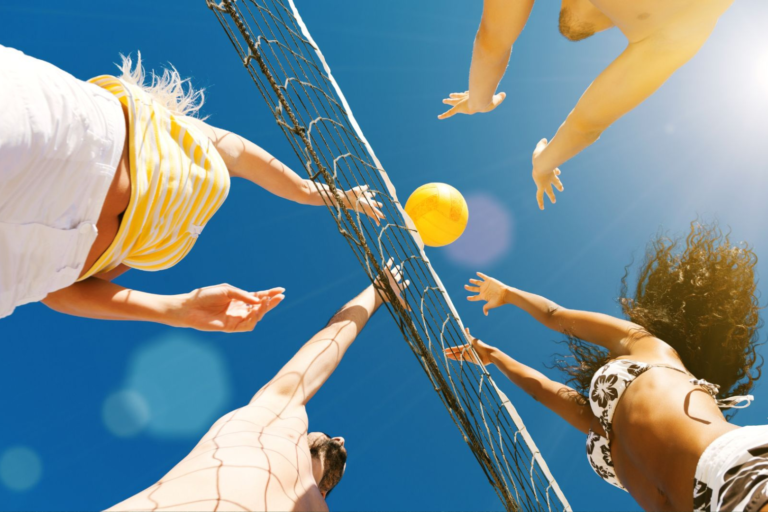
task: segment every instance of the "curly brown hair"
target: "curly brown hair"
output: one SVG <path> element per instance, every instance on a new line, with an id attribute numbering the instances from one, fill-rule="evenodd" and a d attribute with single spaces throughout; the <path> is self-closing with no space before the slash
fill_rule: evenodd
<path id="1" fill-rule="evenodd" d="M 747 244 L 732 245 L 728 233 L 723 233 L 716 224 L 704 224 L 694 220 L 685 240 L 659 235 L 649 245 L 631 296 L 628 292 L 629 265 L 625 268 L 619 301 L 626 318 L 644 329 L 636 334 L 638 339 L 649 334 L 664 341 L 676 350 L 683 363 L 692 374 L 721 386 L 718 398 L 747 394 L 761 373 L 762 359 L 756 352 L 759 338 L 758 331 L 762 325 L 755 273 L 757 257 Z M 587 401 L 592 375 L 610 359 L 607 350 L 574 337 L 564 340 L 571 354 L 554 362 L 555 366 L 569 376 L 567 382 Z"/>

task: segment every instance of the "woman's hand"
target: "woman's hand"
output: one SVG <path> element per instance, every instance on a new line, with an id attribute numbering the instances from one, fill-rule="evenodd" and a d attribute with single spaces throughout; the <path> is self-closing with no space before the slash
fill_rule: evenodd
<path id="1" fill-rule="evenodd" d="M 380 210 L 383 204 L 375 200 L 376 192 L 370 190 L 368 185 L 363 186 L 359 186 L 343 192 L 344 204 L 348 208 L 366 214 L 376 222 L 377 226 L 380 225 L 380 220 L 386 217 Z"/>
<path id="2" fill-rule="evenodd" d="M 545 193 L 553 204 L 556 202 L 553 186 L 560 192 L 563 192 L 564 188 L 558 176 L 562 173 L 558 168 L 551 170 L 537 168 L 536 163 L 537 158 L 545 149 L 548 143 L 546 138 L 539 141 L 533 153 L 533 167 L 532 176 L 537 188 L 536 198 L 540 210 L 544 210 L 544 202 L 543 197 Z"/>
<path id="3" fill-rule="evenodd" d="M 475 108 L 470 105 L 470 100 L 469 91 L 461 93 L 451 93 L 449 98 L 444 99 L 443 103 L 453 107 L 437 117 L 440 119 L 446 119 L 456 114 L 464 114 L 471 115 L 475 113 L 483 113 L 492 111 L 504 101 L 506 94 L 502 92 L 494 95 L 490 103 L 481 108 Z"/>
<path id="4" fill-rule="evenodd" d="M 275 288 L 267 291 L 247 292 L 227 284 L 221 284 L 198 289 L 186 295 L 178 312 L 180 326 L 192 328 L 203 331 L 245 332 L 252 331 L 257 323 L 262 319 L 264 315 L 278 305 L 284 298 L 285 288 Z"/>
<path id="5" fill-rule="evenodd" d="M 477 271 L 477 275 L 482 279 L 470 279 L 470 285 L 465 285 L 466 290 L 478 295 L 468 296 L 466 300 L 473 301 L 487 301 L 483 306 L 483 313 L 487 316 L 489 311 L 505 304 L 504 296 L 508 288 L 504 283 Z"/>
<path id="6" fill-rule="evenodd" d="M 470 333 L 469 328 L 464 329 L 471 343 L 460 346 L 447 348 L 444 352 L 446 356 L 450 359 L 458 361 L 466 361 L 485 366 L 491 363 L 490 355 L 496 349 L 473 337 Z M 470 347 L 475 350 L 470 350 Z"/>

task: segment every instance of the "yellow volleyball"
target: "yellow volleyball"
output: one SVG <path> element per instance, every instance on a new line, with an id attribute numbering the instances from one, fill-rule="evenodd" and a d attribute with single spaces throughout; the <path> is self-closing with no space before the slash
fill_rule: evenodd
<path id="1" fill-rule="evenodd" d="M 411 195 L 406 203 L 405 210 L 414 222 L 425 245 L 434 247 L 445 246 L 457 240 L 465 230 L 468 220 L 468 209 L 466 201 L 459 191 L 449 185 L 441 183 L 430 183 L 417 188 Z"/>

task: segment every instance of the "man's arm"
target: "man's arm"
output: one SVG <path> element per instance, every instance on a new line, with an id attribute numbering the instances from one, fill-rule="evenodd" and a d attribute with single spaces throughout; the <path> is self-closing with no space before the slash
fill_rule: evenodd
<path id="1" fill-rule="evenodd" d="M 372 284 L 336 313 L 325 327 L 312 337 L 271 380 L 254 397 L 251 402 L 258 400 L 267 400 L 273 403 L 277 402 L 284 407 L 291 405 L 305 405 L 322 386 L 335 370 L 346 352 L 371 317 L 383 302 Z"/>
<path id="2" fill-rule="evenodd" d="M 678 69 L 696 54 L 714 29 L 715 21 L 706 21 L 683 27 L 676 25 L 673 31 L 668 30 L 654 34 L 643 40 L 629 44 L 625 51 L 600 74 L 585 92 L 551 141 L 534 153 L 533 166 L 533 175 L 538 187 L 539 205 L 543 209 L 542 193 L 546 193 L 554 203 L 554 195 L 549 180 L 559 166 L 596 141 L 604 130 L 625 114 L 636 107 L 652 94 Z"/>
<path id="3" fill-rule="evenodd" d="M 267 401 L 281 408 L 306 404 L 322 386 L 335 370 L 349 347 L 360 333 L 370 318 L 382 304 L 381 293 L 376 290 L 377 284 L 368 287 L 333 316 L 326 326 L 308 341 L 277 374 L 274 378 L 258 391 L 251 401 Z M 403 304 L 407 307 L 401 294 L 409 285 L 409 281 L 404 280 L 399 267 L 393 266 L 390 259 L 385 269 L 385 274 L 391 288 Z"/>
<path id="4" fill-rule="evenodd" d="M 465 93 L 455 93 L 443 102 L 454 107 L 438 117 L 443 120 L 458 113 L 469 114 L 490 111 L 503 101 L 505 94 L 501 93 L 494 96 L 497 87 L 505 72 L 514 43 L 522 31 L 530 15 L 534 0 L 485 0 L 481 22 L 475 39 L 469 79 L 469 91 Z"/>

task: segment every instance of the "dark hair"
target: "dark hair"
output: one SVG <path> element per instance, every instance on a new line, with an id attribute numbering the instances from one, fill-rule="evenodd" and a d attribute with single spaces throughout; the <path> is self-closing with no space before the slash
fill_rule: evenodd
<path id="1" fill-rule="evenodd" d="M 659 235 L 649 244 L 632 294 L 628 293 L 629 266 L 625 268 L 619 301 L 626 318 L 642 327 L 636 334 L 635 340 L 650 335 L 664 341 L 676 350 L 686 368 L 698 378 L 702 378 L 720 386 L 718 398 L 747 394 L 760 375 L 763 359 L 757 355 L 758 331 L 762 324 L 756 288 L 755 268 L 758 258 L 747 244 L 731 245 L 728 233 L 723 233 L 716 224 L 704 224 L 694 221 L 685 240 Z M 556 361 L 555 366 L 569 376 L 568 383 L 574 387 L 584 400 L 588 400 L 589 387 L 593 374 L 609 360 L 608 351 L 569 335 L 566 341 L 571 355 Z"/>
<path id="2" fill-rule="evenodd" d="M 310 453 L 312 457 L 321 459 L 324 464 L 324 473 L 318 485 L 320 491 L 326 492 L 326 497 L 330 494 L 331 490 L 339 483 L 344 473 L 347 456 L 346 451 L 340 443 L 331 438 L 327 434 L 323 434 L 323 436 L 310 445 Z"/>

